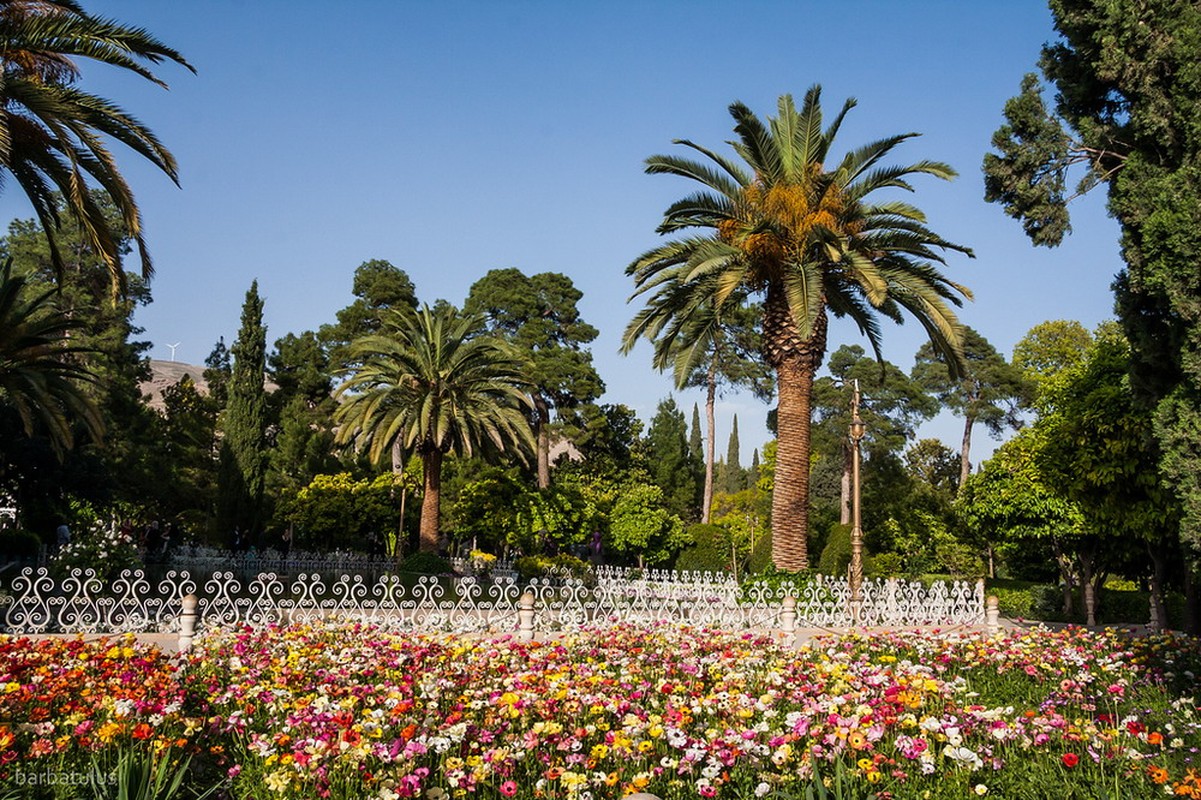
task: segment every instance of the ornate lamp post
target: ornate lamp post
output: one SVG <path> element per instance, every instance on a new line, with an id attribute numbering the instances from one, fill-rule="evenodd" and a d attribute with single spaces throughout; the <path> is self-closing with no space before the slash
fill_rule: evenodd
<path id="1" fill-rule="evenodd" d="M 860 395 L 858 381 L 854 380 L 851 410 L 852 416 L 849 428 L 849 434 L 852 445 L 852 512 L 851 557 L 849 568 L 849 581 L 851 596 L 851 607 L 853 622 L 858 625 L 861 619 L 863 566 L 860 491 L 860 477 L 861 443 L 867 427 L 859 415 Z"/>

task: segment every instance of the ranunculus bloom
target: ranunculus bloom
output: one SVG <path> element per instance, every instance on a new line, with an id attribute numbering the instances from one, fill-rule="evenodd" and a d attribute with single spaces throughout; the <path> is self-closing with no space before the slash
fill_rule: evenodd
<path id="1" fill-rule="evenodd" d="M 1072 752 L 1067 752 L 1062 757 L 1062 761 L 1065 766 L 1069 768 L 1073 768 L 1077 766 L 1079 762 L 1079 758 L 1078 755 Z"/>

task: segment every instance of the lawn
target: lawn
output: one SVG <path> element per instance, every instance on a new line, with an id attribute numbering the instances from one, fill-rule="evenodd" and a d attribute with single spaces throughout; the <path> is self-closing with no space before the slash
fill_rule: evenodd
<path id="1" fill-rule="evenodd" d="M 547 641 L 389 634 L 357 625 L 225 630 L 206 637 L 182 660 L 122 639 L 101 641 L 0 639 L 0 784 L 18 797 L 90 797 L 101 790 L 77 788 L 90 772 L 102 787 L 115 766 L 146 765 L 185 772 L 185 787 L 221 786 L 218 796 L 309 798 L 483 797 L 608 798 L 642 790 L 667 798 L 817 797 L 884 798 L 1201 797 L 1201 778 L 1194 770 L 1201 734 L 1194 676 L 1201 658 L 1196 641 L 1180 637 L 1125 638 L 1115 632 L 1033 629 L 989 639 L 977 633 L 823 637 L 795 650 L 772 637 L 669 627 L 592 630 Z"/>

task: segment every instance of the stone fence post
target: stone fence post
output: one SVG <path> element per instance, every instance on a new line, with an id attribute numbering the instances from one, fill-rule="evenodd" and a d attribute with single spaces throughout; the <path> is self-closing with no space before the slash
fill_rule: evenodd
<path id="1" fill-rule="evenodd" d="M 795 597 L 789 595 L 784 598 L 781 614 L 781 630 L 784 635 L 794 635 L 796 631 L 797 613 L 796 609 L 797 601 Z"/>
<path id="2" fill-rule="evenodd" d="M 520 596 L 518 607 L 518 639 L 522 641 L 532 641 L 534 637 L 534 626 L 535 614 L 534 607 L 535 599 L 532 592 L 527 591 Z"/>
<path id="3" fill-rule="evenodd" d="M 194 639 L 197 620 L 198 598 L 194 593 L 190 593 L 182 598 L 181 602 L 182 612 L 180 618 L 180 631 L 178 641 L 178 650 L 182 653 L 188 652 L 191 648 Z"/>
<path id="4" fill-rule="evenodd" d="M 990 635 L 994 635 L 998 633 L 1000 628 L 999 621 L 999 598 L 995 595 L 989 595 L 986 600 L 986 607 L 985 618 L 987 631 Z"/>

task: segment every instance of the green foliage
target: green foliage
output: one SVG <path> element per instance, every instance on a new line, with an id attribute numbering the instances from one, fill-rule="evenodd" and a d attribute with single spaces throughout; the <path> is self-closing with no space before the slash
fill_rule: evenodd
<path id="1" fill-rule="evenodd" d="M 609 535 L 606 541 L 606 549 L 622 555 L 629 559 L 636 559 L 639 564 L 658 564 L 670 559 L 687 544 L 683 523 L 665 507 L 662 491 L 657 485 L 634 483 L 623 486 L 609 516 Z"/>
<path id="2" fill-rule="evenodd" d="M 316 475 L 309 484 L 281 497 L 280 507 L 283 520 L 294 526 L 293 541 L 296 547 L 320 551 L 343 549 L 363 552 L 372 549 L 382 550 L 389 533 L 397 528 L 399 493 L 396 478 L 389 472 L 370 479 L 355 479 L 351 474 L 343 472 L 331 475 Z"/>
<path id="3" fill-rule="evenodd" d="M 965 436 L 961 459 L 961 484 L 970 472 L 970 432 L 974 424 L 981 423 L 995 439 L 1007 429 L 1020 427 L 1019 410 L 1032 399 L 1033 388 L 1021 371 L 1012 365 L 982 336 L 970 327 L 963 330 L 963 357 L 959 374 L 931 344 L 925 344 L 919 349 L 912 373 L 913 379 L 936 397 L 942 405 L 965 421 Z"/>
<path id="4" fill-rule="evenodd" d="M 453 568 L 448 560 L 434 553 L 422 552 L 415 552 L 406 557 L 397 570 L 402 573 L 409 573 L 429 575 L 444 575 L 453 573 Z"/>
<path id="5" fill-rule="evenodd" d="M 21 189 L 32 204 L 45 235 L 53 272 L 62 281 L 69 268 L 58 238 L 60 227 L 59 203 L 65 204 L 86 248 L 101 261 L 110 297 L 122 295 L 128 287 L 122 261 L 131 238 L 140 252 L 142 278 L 149 280 L 153 270 L 141 227 L 141 216 L 129 185 L 120 172 L 110 149 L 112 140 L 122 142 L 174 180 L 178 179 L 175 160 L 150 129 L 117 105 L 82 89 L 79 56 L 166 87 L 150 68 L 167 60 L 192 69 L 180 53 L 162 43 L 145 29 L 88 14 L 75 2 L 24 3 L 17 13 L 7 14 L 3 22 L 4 80 L 0 93 L 4 139 L 3 173 Z M 110 222 L 114 210 L 121 220 L 124 232 L 118 232 Z"/>
<path id="6" fill-rule="evenodd" d="M 701 465 L 692 460 L 687 441 L 687 426 L 683 412 L 679 410 L 673 399 L 669 397 L 658 403 L 657 411 L 649 426 L 645 444 L 648 469 L 653 483 L 662 490 L 664 504 L 669 513 L 683 519 L 695 519 L 701 492 Z"/>
<path id="7" fill-rule="evenodd" d="M 220 422 L 222 433 L 217 482 L 217 524 L 220 534 L 238 529 L 252 542 L 261 535 L 265 523 L 263 505 L 265 488 L 267 409 L 264 384 L 266 351 L 266 329 L 263 323 L 263 303 L 255 280 L 246 294 L 238 336 L 232 348 L 234 363 L 230 381 L 228 402 Z"/>
<path id="8" fill-rule="evenodd" d="M 388 310 L 415 310 L 418 304 L 413 283 L 406 273 L 385 260 L 373 259 L 361 263 L 354 272 L 352 290 L 355 300 L 336 314 L 336 323 L 323 325 L 318 332 L 318 338 L 326 350 L 331 364 L 336 367 L 346 367 L 353 358 L 350 353 L 350 343 L 359 337 L 379 333 L 383 317 Z"/>
<path id="9" fill-rule="evenodd" d="M 851 559 L 851 539 L 852 527 L 848 525 L 834 525 L 830 532 L 818 562 L 817 571 L 822 574 L 836 576 L 845 576 Z"/>
<path id="10" fill-rule="evenodd" d="M 151 751 L 147 748 L 125 747 L 119 753 L 115 766 L 104 763 L 101 759 L 94 757 L 88 777 L 88 796 L 100 800 L 172 800 L 185 797 L 195 800 L 200 800 L 215 793 L 221 786 L 217 784 L 198 792 L 193 786 L 192 756 L 181 757 L 167 749 L 157 752 Z"/>
<path id="11" fill-rule="evenodd" d="M 523 556 L 515 561 L 515 566 L 520 576 L 525 579 L 560 576 L 566 575 L 579 579 L 587 578 L 590 569 L 588 564 L 579 558 L 566 554 L 558 554 L 553 556 L 541 555 Z"/>
<path id="12" fill-rule="evenodd" d="M 80 522 L 71 532 L 71 540 L 55 554 L 50 563 L 51 573 L 60 578 L 69 574 L 73 569 L 94 570 L 98 578 L 104 582 L 112 581 L 124 570 L 131 570 L 142 566 L 135 544 L 119 532 L 114 524 L 94 516 L 91 509 L 83 508 L 77 510 Z"/>
<path id="13" fill-rule="evenodd" d="M 681 551 L 676 558 L 674 568 L 681 571 L 712 572 L 727 572 L 731 570 L 732 557 L 730 532 L 721 525 L 711 524 L 694 524 L 687 527 L 684 537 L 692 543 Z"/>
<path id="14" fill-rule="evenodd" d="M 538 446 L 538 479 L 540 488 L 549 487 L 550 410 L 554 410 L 561 420 L 580 404 L 594 401 L 604 392 L 604 384 L 592 364 L 591 353 L 583 346 L 597 338 L 598 330 L 583 321 L 576 306 L 582 295 L 567 276 L 559 273 L 542 273 L 528 277 L 518 270 L 511 268 L 490 271 L 472 285 L 464 307 L 465 313 L 482 315 L 488 331 L 510 343 L 527 365 L 527 377 L 533 390 L 534 428 Z"/>
<path id="15" fill-rule="evenodd" d="M 0 552 L 14 558 L 23 559 L 34 558 L 39 554 L 42 542 L 38 535 L 30 531 L 18 529 L 0 529 Z"/>
<path id="16" fill-rule="evenodd" d="M 1058 36 L 1044 47 L 1039 65 L 1055 96 L 1054 110 L 1042 106 L 1037 78 L 1027 75 L 1019 96 L 1006 105 L 1007 122 L 993 142 L 1003 154 L 986 158 L 986 178 L 997 187 L 989 197 L 1004 202 L 1007 212 L 1022 219 L 1036 244 L 1056 245 L 1067 230 L 1067 200 L 1062 189 L 1067 168 L 1076 163 L 1083 174 L 1078 192 L 1104 183 L 1108 191 L 1108 210 L 1122 228 L 1121 247 L 1126 267 L 1114 283 L 1117 310 L 1133 350 L 1130 369 L 1135 397 L 1142 406 L 1155 409 L 1154 434 L 1160 449 L 1158 466 L 1183 509 L 1178 535 L 1195 546 L 1201 539 L 1201 452 L 1196 445 L 1201 417 L 1201 276 L 1195 266 L 1201 258 L 1201 236 L 1197 210 L 1201 196 L 1201 79 L 1196 71 L 1201 47 L 1195 34 L 1201 26 L 1201 7 L 1172 1 L 1095 3 L 1087 0 L 1053 0 L 1051 7 Z"/>

